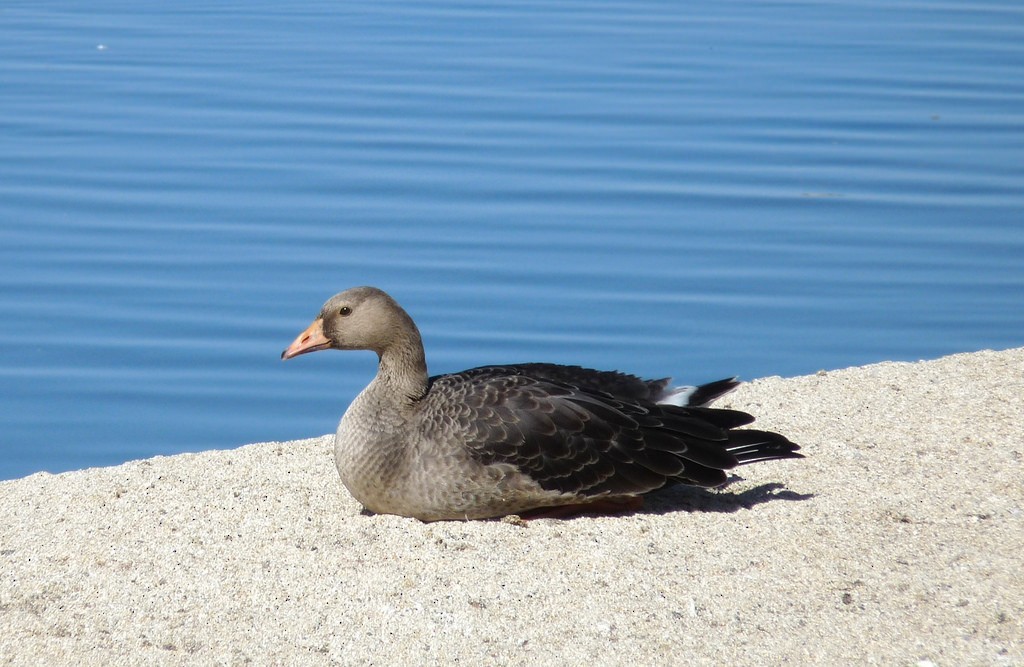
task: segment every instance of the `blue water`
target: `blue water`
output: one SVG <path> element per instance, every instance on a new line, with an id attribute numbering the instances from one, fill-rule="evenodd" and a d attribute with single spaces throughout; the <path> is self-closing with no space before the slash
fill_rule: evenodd
<path id="1" fill-rule="evenodd" d="M 0 478 L 329 432 L 352 397 L 373 375 L 371 353 L 320 353 L 282 364 L 277 357 L 331 294 L 348 286 L 372 283 L 390 291 L 420 323 L 433 373 L 498 362 L 558 361 L 701 382 L 727 376 L 793 375 L 890 359 L 913 360 L 956 352 L 1024 345 L 1024 9 L 1016 2 L 532 2 L 497 3 L 416 1 L 271 3 L 7 1 L 0 15 Z"/>

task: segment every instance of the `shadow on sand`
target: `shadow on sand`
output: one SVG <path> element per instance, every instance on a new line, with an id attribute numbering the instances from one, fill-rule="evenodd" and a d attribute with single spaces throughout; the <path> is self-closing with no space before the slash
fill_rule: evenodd
<path id="1" fill-rule="evenodd" d="M 724 487 L 712 489 L 683 485 L 679 485 L 646 495 L 644 507 L 638 513 L 651 514 L 663 514 L 680 511 L 693 512 L 710 512 L 731 513 L 752 508 L 760 504 L 777 501 L 802 501 L 812 499 L 815 494 L 802 494 L 790 490 L 780 483 L 768 483 L 738 493 L 728 492 L 728 486 L 742 479 L 734 476 Z"/>

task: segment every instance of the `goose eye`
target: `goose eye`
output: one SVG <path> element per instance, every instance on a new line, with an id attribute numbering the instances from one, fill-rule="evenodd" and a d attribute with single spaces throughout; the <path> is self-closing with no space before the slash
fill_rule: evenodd
<path id="1" fill-rule="evenodd" d="M 352 310 L 349 306 L 344 306 L 339 309 L 339 315 L 343 316 L 347 316 L 351 314 Z"/>

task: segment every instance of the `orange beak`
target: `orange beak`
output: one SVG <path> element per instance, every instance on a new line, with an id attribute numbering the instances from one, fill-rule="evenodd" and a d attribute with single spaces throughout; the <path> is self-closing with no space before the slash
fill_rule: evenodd
<path id="1" fill-rule="evenodd" d="M 330 348 L 331 343 L 325 336 L 323 330 L 323 322 L 322 318 L 317 318 L 312 324 L 295 339 L 289 347 L 282 352 L 281 359 L 287 360 L 306 353 Z"/>

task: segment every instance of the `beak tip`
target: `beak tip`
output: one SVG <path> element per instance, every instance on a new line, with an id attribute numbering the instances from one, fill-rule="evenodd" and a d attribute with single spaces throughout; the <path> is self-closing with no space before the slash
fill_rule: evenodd
<path id="1" fill-rule="evenodd" d="M 306 353 L 329 348 L 331 344 L 329 340 L 324 336 L 322 318 L 317 318 L 314 322 L 293 341 L 291 345 L 284 350 L 281 355 L 281 360 L 287 360 Z"/>

